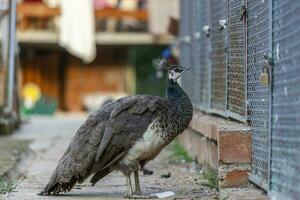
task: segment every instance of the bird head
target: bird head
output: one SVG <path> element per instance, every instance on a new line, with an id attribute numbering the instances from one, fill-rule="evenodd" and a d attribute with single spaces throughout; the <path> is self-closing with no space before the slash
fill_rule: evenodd
<path id="1" fill-rule="evenodd" d="M 173 81 L 177 81 L 182 75 L 185 71 L 189 70 L 189 68 L 186 68 L 182 66 L 178 65 L 168 64 L 167 60 L 164 58 L 156 58 L 158 59 L 153 59 L 152 64 L 153 62 L 154 67 L 159 70 L 167 70 L 168 75 L 168 79 L 172 80 Z"/>
<path id="2" fill-rule="evenodd" d="M 170 65 L 168 69 L 168 77 L 170 80 L 177 81 L 179 77 L 181 77 L 182 74 L 186 71 L 191 70 L 188 68 L 186 68 L 179 65 Z"/>

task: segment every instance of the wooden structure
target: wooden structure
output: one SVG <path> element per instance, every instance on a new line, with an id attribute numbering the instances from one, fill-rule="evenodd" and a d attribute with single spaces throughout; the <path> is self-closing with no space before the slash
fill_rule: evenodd
<path id="1" fill-rule="evenodd" d="M 60 15 L 60 8 L 51 8 L 41 3 L 22 3 L 17 6 L 17 11 L 18 15 L 20 18 L 19 28 L 24 30 L 28 28 L 29 26 L 29 20 L 32 19 L 41 19 L 45 21 L 52 19 Z M 112 8 L 106 8 L 104 9 L 96 9 L 95 11 L 95 15 L 96 19 L 106 19 L 111 18 L 118 19 L 131 18 L 146 22 L 148 20 L 148 16 L 147 11 L 143 10 L 137 10 L 133 11 L 129 10 L 123 10 Z"/>
<path id="2" fill-rule="evenodd" d="M 17 37 L 21 47 L 22 84 L 33 82 L 40 86 L 43 94 L 50 97 L 54 97 L 58 101 L 59 109 L 70 111 L 79 111 L 84 108 L 83 101 L 84 96 L 89 94 L 102 92 L 106 93 L 109 92 L 134 93 L 136 79 L 134 66 L 129 64 L 128 60 L 131 47 L 135 48 L 136 45 L 166 45 L 170 44 L 172 37 L 168 35 L 158 36 L 154 36 L 147 32 L 141 33 L 124 32 L 120 33 L 100 32 L 96 32 L 96 41 L 98 49 L 95 61 L 89 64 L 84 64 L 78 59 L 68 54 L 58 45 L 59 41 L 59 33 L 45 28 L 45 24 L 61 14 L 60 8 L 51 8 L 41 3 L 22 3 L 18 5 L 17 10 L 19 20 Z M 123 10 L 110 8 L 104 9 L 95 9 L 95 15 L 96 19 L 125 19 L 132 18 L 146 23 L 148 19 L 147 11 L 143 10 Z M 38 22 L 38 27 L 32 28 L 32 22 Z"/>

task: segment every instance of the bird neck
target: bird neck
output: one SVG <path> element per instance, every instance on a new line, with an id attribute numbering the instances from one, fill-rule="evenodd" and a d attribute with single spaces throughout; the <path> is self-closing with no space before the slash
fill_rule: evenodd
<path id="1" fill-rule="evenodd" d="M 189 98 L 177 82 L 172 80 L 168 80 L 166 94 L 167 92 L 167 98 L 170 102 L 171 104 L 171 108 L 169 112 L 170 117 L 168 118 L 172 121 L 169 122 L 173 124 L 172 126 L 175 131 L 174 132 L 174 136 L 176 136 L 181 133 L 182 133 L 183 130 L 187 128 L 192 118 L 193 112 L 193 107 L 191 102 Z"/>
<path id="2" fill-rule="evenodd" d="M 183 110 L 188 113 L 192 112 L 193 107 L 190 99 L 177 82 L 172 80 L 168 79 L 167 88 L 167 92 L 166 90 L 167 95 L 167 99 L 169 99 L 172 105 L 178 109 Z"/>
<path id="3" fill-rule="evenodd" d="M 167 87 L 166 94 L 168 99 L 173 103 L 177 102 L 182 99 L 189 99 L 189 98 L 177 82 L 178 81 L 172 81 L 174 80 L 167 79 Z"/>

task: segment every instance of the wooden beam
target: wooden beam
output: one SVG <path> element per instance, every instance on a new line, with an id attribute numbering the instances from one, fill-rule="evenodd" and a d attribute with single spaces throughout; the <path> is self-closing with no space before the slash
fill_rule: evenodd
<path id="1" fill-rule="evenodd" d="M 132 18 L 143 21 L 147 21 L 148 20 L 148 16 L 147 11 L 143 10 L 129 11 L 131 10 L 123 10 L 111 8 L 107 8 L 105 9 L 99 9 L 95 10 L 95 15 L 96 19 L 104 19 L 113 18 L 117 19 Z"/>
<path id="2" fill-rule="evenodd" d="M 17 6 L 17 14 L 21 16 L 21 17 L 30 18 L 46 18 L 58 16 L 60 15 L 60 9 L 58 8 L 51 8 L 41 3 L 22 3 Z"/>
<path id="3" fill-rule="evenodd" d="M 25 19 L 32 18 L 49 18 L 57 16 L 59 16 L 61 12 L 59 8 L 51 8 L 41 3 L 22 3 L 17 6 L 17 12 L 19 16 L 25 18 Z M 147 11 L 143 10 L 129 11 L 131 10 L 123 10 L 112 8 L 107 8 L 103 9 L 96 9 L 95 11 L 95 15 L 96 19 L 101 19 L 114 18 L 119 19 L 128 18 L 128 17 L 143 21 L 147 21 L 148 19 L 148 15 Z"/>

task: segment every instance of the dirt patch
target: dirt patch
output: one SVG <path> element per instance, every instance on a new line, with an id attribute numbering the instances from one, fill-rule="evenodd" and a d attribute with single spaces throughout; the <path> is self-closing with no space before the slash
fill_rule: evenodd
<path id="1" fill-rule="evenodd" d="M 218 199 L 218 193 L 216 189 L 211 187 L 207 185 L 207 181 L 199 165 L 194 162 L 188 162 L 191 160 L 182 157 L 183 153 L 180 151 L 179 157 L 176 157 L 176 149 L 174 153 L 174 144 L 172 144 L 162 151 L 156 159 L 149 163 L 146 167 L 154 172 L 152 175 L 141 175 L 142 185 L 146 190 L 150 188 L 155 189 L 158 191 L 173 191 L 176 195 L 170 199 L 190 199 L 205 200 Z M 169 178 L 163 178 L 162 175 L 168 175 L 169 173 Z"/>

